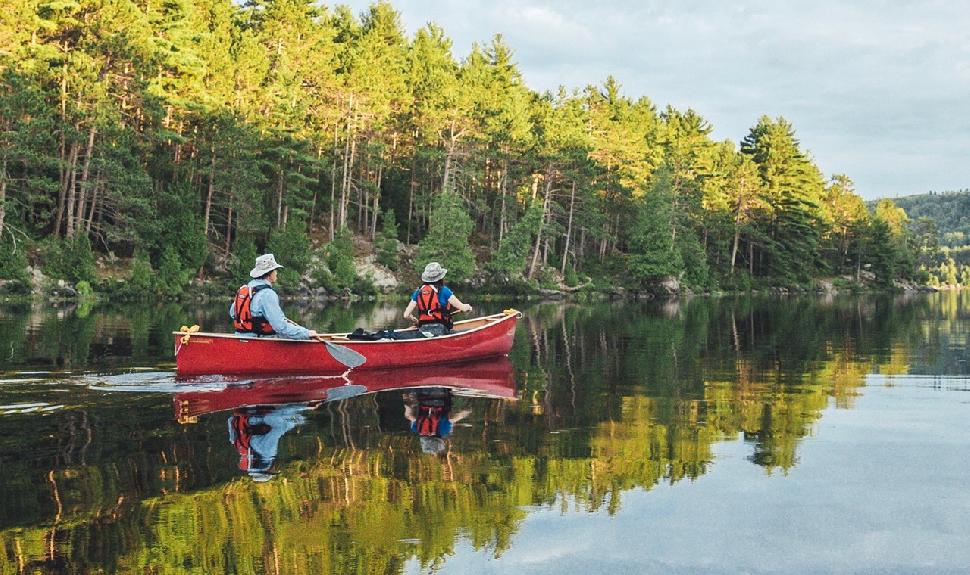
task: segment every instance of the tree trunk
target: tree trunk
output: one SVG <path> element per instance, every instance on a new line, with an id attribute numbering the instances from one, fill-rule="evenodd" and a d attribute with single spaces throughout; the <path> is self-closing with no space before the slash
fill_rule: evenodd
<path id="1" fill-rule="evenodd" d="M 576 187 L 576 182 L 573 180 L 571 192 L 570 204 L 567 227 L 567 231 L 565 239 L 560 273 L 564 275 L 568 257 L 573 218 Z"/>
<path id="2" fill-rule="evenodd" d="M 499 233 L 498 238 L 500 246 L 504 236 L 504 231 L 506 223 L 506 215 L 507 211 L 506 204 L 507 180 L 507 165 L 505 165 L 500 178 L 501 206 L 499 225 Z"/>
<path id="3" fill-rule="evenodd" d="M 231 186 L 229 190 L 228 202 L 227 221 L 226 225 L 224 249 L 227 259 L 231 252 L 231 239 L 232 233 L 233 211 L 232 205 L 234 194 Z"/>
<path id="4" fill-rule="evenodd" d="M 322 184 L 322 170 L 319 169 L 320 164 L 320 160 L 322 156 L 322 146 L 318 146 L 317 153 L 317 160 L 315 166 L 317 170 L 317 182 L 313 189 L 313 193 L 311 201 L 311 209 L 307 224 L 308 228 L 308 231 L 312 231 L 312 227 L 315 216 L 315 211 L 318 198 L 318 192 Z"/>
<path id="5" fill-rule="evenodd" d="M 379 208 L 379 202 L 381 194 L 381 190 L 383 170 L 383 164 L 378 168 L 377 181 L 376 185 L 377 187 L 374 197 L 373 206 L 373 216 L 371 232 L 371 241 L 373 242 L 376 238 L 376 231 Z"/>
<path id="6" fill-rule="evenodd" d="M 277 214 L 277 228 L 282 227 L 282 209 L 283 205 L 284 179 L 284 168 L 282 162 L 279 167 L 279 172 L 277 184 L 277 204 L 276 208 Z"/>
<path id="7" fill-rule="evenodd" d="M 735 267 L 737 254 L 739 245 L 740 232 L 740 228 L 736 226 L 735 231 L 732 250 L 730 268 L 730 275 L 734 276 L 733 275 Z"/>
<path id="8" fill-rule="evenodd" d="M 7 165 L 7 159 L 5 156 L 0 167 L 0 239 L 2 239 L 5 217 L 5 201 L 7 186 L 7 173 L 6 169 Z"/>
<path id="9" fill-rule="evenodd" d="M 751 242 L 749 237 L 748 249 L 749 255 L 749 274 L 752 278 L 754 275 L 754 256 L 753 258 L 754 249 L 753 242 Z"/>
<path id="10" fill-rule="evenodd" d="M 85 233 L 90 234 L 95 213 L 102 183 L 100 169 L 95 177 L 95 181 L 92 193 L 92 197 L 85 224 Z"/>
<path id="11" fill-rule="evenodd" d="M 330 241 L 332 242 L 335 234 L 336 198 L 335 189 L 336 191 L 336 179 L 337 156 L 338 134 L 338 125 L 335 124 L 334 134 L 333 157 L 331 172 L 330 210 L 329 229 Z"/>
<path id="12" fill-rule="evenodd" d="M 207 194 L 204 211 L 204 232 L 207 238 L 208 236 L 212 201 L 214 190 L 214 177 L 216 166 L 216 161 L 215 142 L 213 141 L 210 145 L 211 158 L 210 163 L 210 170 L 208 180 Z"/>
<path id="13" fill-rule="evenodd" d="M 59 194 L 58 209 L 55 224 L 54 232 L 55 236 L 59 236 L 61 227 L 64 217 L 66 204 L 73 201 L 74 172 L 79 148 L 77 141 L 72 143 L 70 157 L 64 181 Z M 70 196 L 67 195 L 70 190 Z"/>
<path id="14" fill-rule="evenodd" d="M 74 217 L 68 219 L 68 228 L 71 234 L 75 229 L 79 230 L 83 227 L 84 221 L 84 210 L 87 199 L 87 184 L 91 159 L 93 155 L 93 151 L 96 132 L 96 127 L 92 125 L 89 131 L 88 139 L 82 171 L 81 179 L 75 207 L 73 211 Z"/>
<path id="15" fill-rule="evenodd" d="M 350 170 L 353 164 L 353 156 L 355 149 L 355 144 L 353 136 L 353 95 L 351 95 L 349 101 L 349 105 L 346 128 L 347 134 L 347 139 L 345 145 L 344 162 L 343 167 L 341 193 L 340 207 L 339 228 L 342 229 L 346 227 L 347 205 L 350 183 Z"/>
<path id="16" fill-rule="evenodd" d="M 414 193 L 417 186 L 416 174 L 417 166 L 417 150 L 416 150 L 412 157 L 412 165 L 411 169 L 409 190 L 408 213 L 406 237 L 406 243 L 410 245 L 414 203 Z"/>
<path id="17" fill-rule="evenodd" d="M 534 247 L 532 259 L 529 270 L 527 275 L 527 279 L 532 279 L 538 262 L 538 258 L 542 239 L 542 233 L 546 217 L 549 199 L 551 194 L 552 178 L 547 179 L 545 192 L 545 196 L 543 201 L 542 214 L 536 236 L 536 241 Z M 538 182 L 537 178 L 533 181 Z"/>
<path id="18" fill-rule="evenodd" d="M 456 142 L 453 137 L 449 143 L 447 154 L 445 160 L 442 180 L 441 193 L 447 193 L 449 183 L 452 158 Z"/>

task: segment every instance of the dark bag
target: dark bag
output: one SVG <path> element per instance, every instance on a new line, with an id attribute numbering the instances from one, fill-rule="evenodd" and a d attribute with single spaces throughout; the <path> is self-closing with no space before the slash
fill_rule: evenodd
<path id="1" fill-rule="evenodd" d="M 385 329 L 375 332 L 368 332 L 361 328 L 358 328 L 346 335 L 349 340 L 366 341 L 377 341 L 383 339 L 396 339 L 394 331 Z"/>

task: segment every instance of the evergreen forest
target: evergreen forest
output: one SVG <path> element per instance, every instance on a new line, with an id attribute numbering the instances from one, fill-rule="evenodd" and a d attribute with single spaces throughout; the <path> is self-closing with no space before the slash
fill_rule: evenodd
<path id="1" fill-rule="evenodd" d="M 431 22 L 409 37 L 394 6 L 380 1 L 361 14 L 304 0 L 161 0 L 4 0 L 0 40 L 0 277 L 29 291 L 28 265 L 77 286 L 77 292 L 108 291 L 118 296 L 177 295 L 190 286 L 236 281 L 247 273 L 256 254 L 272 250 L 287 266 L 284 284 L 314 283 L 330 290 L 359 287 L 352 256 L 362 241 L 373 247 L 380 263 L 410 279 L 431 258 L 443 262 L 453 283 L 468 280 L 505 290 L 563 286 L 655 290 L 670 280 L 694 290 L 740 290 L 764 286 L 809 286 L 821 278 L 886 286 L 927 276 L 922 233 L 890 199 L 868 208 L 847 174 L 824 175 L 785 118 L 756 117 L 740 142 L 714 140 L 711 125 L 697 110 L 659 106 L 646 97 L 625 95 L 619 78 L 606 77 L 598 84 L 541 93 L 526 86 L 511 47 L 499 36 L 456 55 L 445 30 Z"/>

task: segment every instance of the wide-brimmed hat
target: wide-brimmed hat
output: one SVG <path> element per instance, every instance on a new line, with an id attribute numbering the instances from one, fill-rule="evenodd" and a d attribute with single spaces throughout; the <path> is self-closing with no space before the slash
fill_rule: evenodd
<path id="1" fill-rule="evenodd" d="M 440 263 L 436 262 L 432 262 L 427 264 L 422 274 L 422 282 L 431 283 L 439 281 L 445 276 L 448 270 L 442 267 Z"/>
<path id="2" fill-rule="evenodd" d="M 257 257 L 255 266 L 250 273 L 251 277 L 258 278 L 279 268 L 285 267 L 277 263 L 273 254 L 269 253 Z"/>

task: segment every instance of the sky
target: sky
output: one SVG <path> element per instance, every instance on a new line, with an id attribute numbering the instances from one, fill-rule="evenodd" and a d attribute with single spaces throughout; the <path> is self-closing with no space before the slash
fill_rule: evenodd
<path id="1" fill-rule="evenodd" d="M 857 192 L 868 199 L 970 188 L 970 0 L 932 1 L 846 0 L 778 1 L 742 0 L 612 1 L 567 0 L 391 0 L 410 36 L 431 20 L 442 27 L 453 42 L 455 58 L 465 58 L 474 42 L 486 44 L 499 33 L 513 52 L 527 85 L 536 92 L 598 84 L 613 74 L 629 98 L 647 97 L 661 110 L 669 104 L 679 109 L 693 108 L 714 126 L 713 138 L 740 142 L 761 115 L 782 116 L 794 125 L 797 138 L 825 175 L 846 174 L 855 182 Z M 342 1 L 356 13 L 366 10 L 371 1 Z"/>

